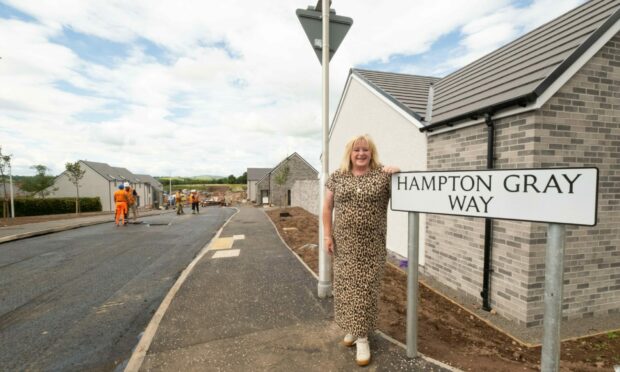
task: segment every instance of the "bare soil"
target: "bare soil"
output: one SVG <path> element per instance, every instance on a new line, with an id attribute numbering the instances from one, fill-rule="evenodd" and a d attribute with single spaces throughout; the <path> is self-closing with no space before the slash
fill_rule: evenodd
<path id="1" fill-rule="evenodd" d="M 541 347 L 530 347 L 521 344 L 487 324 L 464 308 L 459 306 L 420 282 L 420 300 L 418 320 L 418 348 L 420 352 L 430 357 L 466 371 L 539 371 Z M 609 371 L 616 365 L 620 365 L 620 333 L 609 333 L 608 334 L 563 342 L 561 346 L 561 371 Z M 284 210 L 276 209 L 266 211 L 290 248 L 303 259 L 314 272 L 318 272 L 318 218 L 298 206 Z M 378 329 L 404 343 L 406 328 L 406 273 L 394 266 L 387 264 L 380 299 Z M 280 217 L 280 212 L 288 212 L 291 217 Z"/>

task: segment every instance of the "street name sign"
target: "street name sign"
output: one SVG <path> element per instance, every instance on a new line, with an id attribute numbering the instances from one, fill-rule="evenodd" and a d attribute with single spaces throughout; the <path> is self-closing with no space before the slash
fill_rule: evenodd
<path id="1" fill-rule="evenodd" d="M 598 168 L 548 168 L 546 169 L 527 169 L 460 171 L 404 172 L 393 174 L 391 182 L 391 210 L 402 211 L 465 216 L 592 226 L 596 225 L 597 208 Z"/>

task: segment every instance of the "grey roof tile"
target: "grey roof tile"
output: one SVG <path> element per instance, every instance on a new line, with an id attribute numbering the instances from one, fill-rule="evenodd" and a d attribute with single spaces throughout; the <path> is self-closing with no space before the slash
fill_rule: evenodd
<path id="1" fill-rule="evenodd" d="M 352 69 L 351 72 L 362 79 L 378 91 L 417 119 L 421 120 L 425 115 L 429 89 L 431 84 L 439 80 L 439 78 L 404 74 L 388 72 L 375 71 L 359 69 Z"/>
<path id="2" fill-rule="evenodd" d="M 529 101 L 540 95 L 593 41 L 599 37 L 600 30 L 618 20 L 620 0 L 592 0 L 543 25 L 499 49 L 443 78 L 434 85 L 434 93 L 431 125 L 467 117 L 471 114 L 507 103 L 520 100 Z"/>
<path id="3" fill-rule="evenodd" d="M 119 181 L 121 182 L 128 181 L 131 183 L 137 183 L 142 182 L 138 177 L 125 168 L 119 167 L 115 167 L 111 166 L 106 163 L 102 163 L 82 160 L 82 162 L 90 167 L 102 176 L 109 181 Z"/>
<path id="4" fill-rule="evenodd" d="M 253 181 L 262 179 L 272 168 L 247 168 L 247 180 Z"/>
<path id="5" fill-rule="evenodd" d="M 143 174 L 136 174 L 134 175 L 142 181 L 142 182 L 151 184 L 152 187 L 159 191 L 163 191 L 163 185 L 153 177 L 149 175 Z"/>

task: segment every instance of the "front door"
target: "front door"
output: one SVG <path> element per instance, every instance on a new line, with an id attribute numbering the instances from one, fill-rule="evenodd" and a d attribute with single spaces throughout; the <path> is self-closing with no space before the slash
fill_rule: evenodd
<path id="1" fill-rule="evenodd" d="M 261 196 L 262 204 L 269 204 L 269 190 L 261 190 Z"/>

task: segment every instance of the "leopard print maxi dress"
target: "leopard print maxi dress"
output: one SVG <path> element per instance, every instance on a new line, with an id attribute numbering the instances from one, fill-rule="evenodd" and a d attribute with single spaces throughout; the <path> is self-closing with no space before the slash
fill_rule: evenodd
<path id="1" fill-rule="evenodd" d="M 376 322 L 378 295 L 386 259 L 386 246 L 387 206 L 390 196 L 390 185 L 391 175 L 379 169 L 374 169 L 361 176 L 355 176 L 349 172 L 335 171 L 326 182 L 326 187 L 334 193 L 335 218 L 333 232 L 334 246 L 334 304 L 335 320 L 342 330 L 357 337 L 364 337 L 374 331 Z"/>

